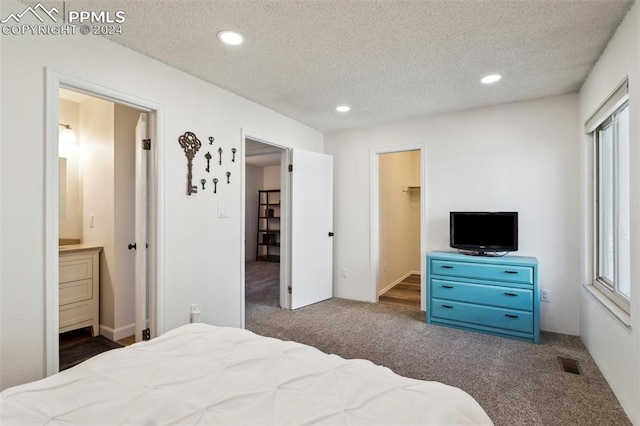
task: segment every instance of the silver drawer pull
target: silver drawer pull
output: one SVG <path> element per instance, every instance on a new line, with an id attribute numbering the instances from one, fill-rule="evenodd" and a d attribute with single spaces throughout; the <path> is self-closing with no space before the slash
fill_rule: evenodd
<path id="1" fill-rule="evenodd" d="M 453 266 L 447 265 L 441 265 L 441 268 L 449 269 L 453 269 Z"/>
<path id="2" fill-rule="evenodd" d="M 443 285 L 440 287 L 448 289 L 452 289 L 453 287 L 454 286 L 447 285 Z"/>
<path id="3" fill-rule="evenodd" d="M 511 318 L 515 319 L 518 318 L 518 315 L 505 314 L 505 317 Z"/>
<path id="4" fill-rule="evenodd" d="M 445 308 L 449 309 L 453 309 L 453 306 L 449 305 L 444 305 L 443 303 L 442 307 Z"/>
<path id="5" fill-rule="evenodd" d="M 503 271 L 508 274 L 518 274 L 518 271 L 507 270 Z"/>
<path id="6" fill-rule="evenodd" d="M 503 294 L 507 296 L 518 296 L 518 295 L 514 293 L 504 292 Z"/>

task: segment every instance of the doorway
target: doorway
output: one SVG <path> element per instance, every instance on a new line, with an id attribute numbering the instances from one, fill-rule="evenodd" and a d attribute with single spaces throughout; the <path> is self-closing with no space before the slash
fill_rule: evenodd
<path id="1" fill-rule="evenodd" d="M 281 275 L 286 271 L 281 268 L 286 231 L 283 227 L 287 204 L 284 196 L 286 192 L 283 188 L 283 162 L 286 152 L 283 148 L 246 137 L 245 142 L 245 278 L 245 315 L 250 311 L 249 306 L 287 307 L 286 294 L 282 294 Z"/>
<path id="2" fill-rule="evenodd" d="M 59 142 L 59 216 L 60 324 L 60 369 L 66 368 L 110 348 L 127 345 L 141 339 L 136 334 L 136 195 L 146 195 L 146 179 L 141 184 L 141 194 L 136 194 L 136 130 L 146 132 L 146 113 L 136 108 L 66 89 L 59 89 L 59 124 L 62 130 Z M 144 311 L 145 322 L 148 316 Z"/>
<path id="3" fill-rule="evenodd" d="M 372 160 L 372 253 L 372 301 L 380 303 L 424 310 L 424 278 L 425 231 L 424 233 L 426 205 L 424 197 L 424 151 L 422 147 L 384 150 L 376 152 Z"/>
<path id="4" fill-rule="evenodd" d="M 77 327 L 84 328 L 83 321 L 75 322 L 83 315 L 90 325 L 88 332 L 93 336 L 102 335 L 106 341 L 121 340 L 129 336 L 139 323 L 148 330 L 151 338 L 163 331 L 163 323 L 156 320 L 163 315 L 157 302 L 164 286 L 158 271 L 158 258 L 163 252 L 162 215 L 157 202 L 163 196 L 157 184 L 161 173 L 156 164 L 165 155 L 158 141 L 163 137 L 156 125 L 163 115 L 161 106 L 47 69 L 46 76 L 47 101 L 46 106 L 45 206 L 46 372 L 50 376 L 58 371 L 60 363 L 60 346 L 59 333 Z M 132 256 L 127 247 L 131 244 L 135 266 L 135 296 L 114 291 L 114 282 L 120 282 L 120 275 L 112 269 L 106 253 L 100 258 L 103 249 L 115 251 L 116 242 L 120 256 Z M 62 293 L 63 278 L 59 269 L 65 260 L 72 260 L 70 272 L 81 274 L 66 280 L 73 286 L 86 289 L 85 294 L 75 294 L 76 300 L 69 301 Z M 63 251 L 64 243 L 79 243 L 95 249 L 97 260 L 74 263 L 77 259 L 65 259 L 63 255 L 74 254 L 75 249 Z M 60 303 L 84 302 L 88 298 L 93 300 L 97 307 L 92 310 L 90 302 L 73 314 L 80 314 L 69 328 L 69 316 L 62 317 Z M 103 315 L 118 318 L 124 312 L 131 318 L 132 305 L 135 311 L 133 323 L 100 321 L 100 294 L 105 302 L 113 302 L 111 308 L 102 307 Z M 128 143 L 115 144 L 115 136 L 121 137 L 115 124 L 116 117 L 125 124 Z M 62 130 L 73 129 L 77 146 L 64 146 Z M 129 194 L 129 201 L 123 204 L 122 197 L 116 197 L 115 187 L 122 187 L 119 191 Z M 141 154 L 140 138 L 145 138 L 152 150 Z M 102 239 L 107 225 L 112 227 L 111 240 Z M 80 115 L 78 104 L 85 102 L 91 107 Z M 136 235 L 121 237 L 134 224 Z M 134 144 L 130 140 L 131 126 L 136 129 Z M 127 240 L 123 254 L 117 241 Z M 131 290 L 131 277 L 126 277 L 124 286 Z M 134 166 L 121 167 L 131 162 L 131 151 L 133 147 Z M 90 288 L 104 278 L 104 286 Z M 109 123 L 104 120 L 106 111 L 113 120 Z M 79 220 L 69 229 L 67 221 Z M 131 204 L 135 204 L 133 219 L 131 215 Z M 60 97 L 76 97 L 75 102 Z M 75 188 L 70 190 L 71 180 L 75 180 Z M 84 247 L 80 246 L 78 253 L 84 255 Z M 111 149 L 105 141 L 111 137 Z M 137 214 L 144 210 L 144 220 Z M 148 210 L 141 208 L 140 198 Z M 100 265 L 100 259 L 106 263 L 104 269 Z M 106 130 L 107 136 L 95 129 Z M 74 169 L 74 176 L 70 176 L 69 169 Z M 110 275 L 107 280 L 101 272 Z M 139 262 L 147 256 L 149 261 Z M 105 174 L 104 167 L 111 170 Z"/>
<path id="5" fill-rule="evenodd" d="M 242 205 L 245 221 L 244 241 L 247 246 L 242 252 L 242 279 L 245 284 L 242 288 L 241 299 L 241 317 L 242 327 L 246 326 L 247 310 L 246 277 L 248 273 L 244 259 L 252 259 L 255 241 L 256 259 L 275 260 L 275 256 L 279 256 L 279 306 L 286 309 L 297 309 L 332 297 L 333 205 L 333 158 L 328 155 L 285 146 L 242 131 L 242 156 L 244 165 L 242 177 L 244 194 Z M 279 168 L 277 172 L 272 171 L 271 181 L 276 185 L 278 172 L 280 189 L 274 188 L 261 192 L 256 185 L 247 185 L 252 172 L 246 169 L 251 166 L 253 157 L 266 157 L 274 154 L 269 167 L 277 165 L 279 156 Z M 275 297 L 275 287 L 271 296 Z"/>
<path id="6" fill-rule="evenodd" d="M 279 233 L 270 232 L 270 227 L 256 237 L 256 246 L 278 244 L 279 260 L 279 285 L 280 307 L 287 309 L 295 309 L 332 298 L 333 210 L 333 158 L 326 154 L 289 147 L 243 131 L 242 136 L 242 156 L 244 167 L 242 173 L 243 190 L 242 209 L 245 220 L 244 244 L 255 236 L 247 234 L 246 223 L 250 215 L 265 215 L 264 220 L 275 219 L 273 226 L 278 227 Z M 258 198 L 258 209 L 250 207 L 251 198 L 256 186 L 252 191 L 247 185 L 247 165 L 251 158 L 269 154 L 274 154 L 280 158 L 279 167 L 280 182 L 279 207 L 270 206 L 270 200 L 274 200 L 274 205 L 278 204 L 278 198 Z M 247 304 L 245 284 L 241 292 L 241 326 L 246 328 Z M 242 269 L 242 282 L 246 282 L 245 258 L 249 258 L 246 247 L 241 251 Z"/>
<path id="7" fill-rule="evenodd" d="M 290 294 L 287 290 L 290 283 L 290 223 L 290 181 L 287 167 L 290 161 L 290 149 L 278 142 L 242 131 L 242 157 L 244 166 L 242 176 L 244 193 L 242 209 L 244 213 L 244 236 L 245 246 L 241 255 L 242 261 L 241 325 L 245 329 L 248 318 L 254 312 L 272 308 L 290 308 Z M 260 191 L 279 191 L 270 195 Z"/>

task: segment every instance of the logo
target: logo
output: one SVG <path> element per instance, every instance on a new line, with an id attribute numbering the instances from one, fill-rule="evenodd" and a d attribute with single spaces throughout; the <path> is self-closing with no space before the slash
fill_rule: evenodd
<path id="1" fill-rule="evenodd" d="M 57 8 L 53 7 L 48 11 L 40 2 L 34 7 L 28 6 L 23 12 L 18 14 L 12 13 L 6 18 L 0 22 L 0 23 L 5 24 L 12 20 L 16 23 L 20 23 L 21 19 L 26 15 L 31 14 L 42 23 L 46 22 L 42 16 L 43 15 L 48 16 L 54 23 L 58 23 L 58 19 L 53 14 L 57 15 L 59 12 Z"/>
<path id="2" fill-rule="evenodd" d="M 29 6 L 20 13 L 11 13 L 0 21 L 2 35 L 74 35 L 78 33 L 84 35 L 92 34 L 99 35 L 113 35 L 122 34 L 123 30 L 122 25 L 126 19 L 125 11 L 87 10 L 72 10 L 66 11 L 66 2 L 63 2 L 63 13 L 59 17 L 60 11 L 55 7 L 47 8 L 41 2 L 34 6 Z"/>

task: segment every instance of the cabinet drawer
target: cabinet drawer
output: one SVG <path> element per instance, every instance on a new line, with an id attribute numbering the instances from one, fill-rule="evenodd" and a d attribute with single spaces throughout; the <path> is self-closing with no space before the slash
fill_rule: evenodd
<path id="1" fill-rule="evenodd" d="M 527 312 L 486 306 L 480 306 L 465 303 L 439 299 L 432 299 L 430 308 L 432 317 L 468 323 L 464 324 L 470 326 L 477 325 L 501 329 L 526 333 L 533 333 L 533 316 L 531 312 Z"/>
<path id="2" fill-rule="evenodd" d="M 59 264 L 59 283 L 63 283 L 93 278 L 92 266 L 93 264 L 91 256 L 73 256 L 75 257 L 62 259 Z"/>
<path id="3" fill-rule="evenodd" d="M 533 290 L 490 285 L 464 283 L 446 280 L 432 279 L 431 286 L 431 294 L 433 298 L 457 301 L 515 309 L 528 311 L 532 311 L 533 303 Z"/>
<path id="4" fill-rule="evenodd" d="M 80 301 L 92 299 L 93 295 L 93 279 L 86 279 L 88 280 L 83 280 L 59 284 L 59 304 L 60 306 Z"/>
<path id="5" fill-rule="evenodd" d="M 431 274 L 436 275 L 458 277 L 464 277 L 478 279 L 483 279 L 526 284 L 533 284 L 533 268 L 524 266 L 497 265 L 487 264 L 458 262 L 452 261 L 433 260 L 431 263 Z"/>
<path id="6" fill-rule="evenodd" d="M 93 318 L 92 300 L 89 300 L 76 303 L 60 306 L 59 311 L 59 328 L 63 328 L 79 322 L 90 320 Z"/>

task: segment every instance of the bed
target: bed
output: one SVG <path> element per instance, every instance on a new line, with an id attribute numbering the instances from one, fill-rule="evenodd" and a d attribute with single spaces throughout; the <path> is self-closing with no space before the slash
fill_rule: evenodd
<path id="1" fill-rule="evenodd" d="M 491 421 L 479 404 L 469 395 L 460 389 L 439 383 L 405 378 L 365 360 L 347 360 L 335 355 L 329 355 L 307 345 L 259 336 L 247 330 L 198 324 L 189 324 L 170 331 L 153 340 L 106 352 L 70 369 L 41 380 L 7 389 L 0 394 L 0 424 L 5 425 L 73 424 L 78 425 L 221 424 L 376 424 L 491 425 Z"/>

